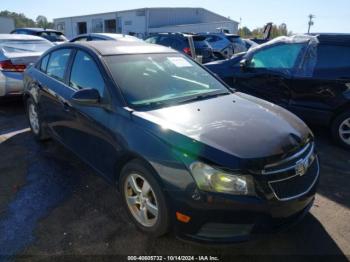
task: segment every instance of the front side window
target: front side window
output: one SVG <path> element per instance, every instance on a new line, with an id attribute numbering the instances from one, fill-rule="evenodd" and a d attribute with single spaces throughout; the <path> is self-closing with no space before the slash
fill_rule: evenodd
<path id="1" fill-rule="evenodd" d="M 70 86 L 76 89 L 85 89 L 90 88 L 98 90 L 102 97 L 104 89 L 105 84 L 102 76 L 99 69 L 93 59 L 89 55 L 82 51 L 78 51 L 75 58 L 72 68 L 70 79 Z"/>
<path id="2" fill-rule="evenodd" d="M 60 81 L 63 81 L 65 73 L 69 59 L 71 53 L 71 49 L 61 49 L 51 53 L 47 68 L 47 75 L 48 75 Z"/>
<path id="3" fill-rule="evenodd" d="M 114 79 L 118 86 L 121 90 L 125 99 L 131 107 L 137 108 L 150 107 L 160 107 L 172 104 L 184 103 L 197 98 L 199 99 L 213 95 L 221 95 L 230 94 L 229 90 L 209 73 L 190 59 L 183 55 L 177 54 L 142 54 L 140 55 L 128 55 L 110 56 L 104 57 L 107 63 Z"/>
<path id="4" fill-rule="evenodd" d="M 278 69 L 293 69 L 296 64 L 301 51 L 305 44 L 282 44 L 265 49 L 257 51 L 253 56 L 250 63 L 250 67 L 253 68 Z"/>

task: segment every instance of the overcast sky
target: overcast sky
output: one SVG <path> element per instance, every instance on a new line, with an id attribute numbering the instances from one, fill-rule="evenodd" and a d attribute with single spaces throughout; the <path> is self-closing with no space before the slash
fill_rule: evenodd
<path id="1" fill-rule="evenodd" d="M 147 7 L 202 7 L 223 15 L 239 22 L 242 17 L 242 24 L 252 29 L 256 27 L 261 27 L 266 23 L 271 21 L 277 24 L 286 23 L 289 29 L 296 33 L 303 33 L 307 31 L 308 14 L 312 13 L 316 16 L 315 25 L 312 30 L 315 32 L 343 32 L 350 33 L 350 0 L 214 0 L 185 0 L 168 1 L 152 0 L 131 0 L 127 1 L 107 0 L 60 0 L 56 1 L 44 0 L 15 0 L 9 1 L 1 0 L 0 10 L 6 10 L 23 13 L 34 20 L 39 15 L 44 15 L 50 20 L 54 18 L 79 15 Z"/>

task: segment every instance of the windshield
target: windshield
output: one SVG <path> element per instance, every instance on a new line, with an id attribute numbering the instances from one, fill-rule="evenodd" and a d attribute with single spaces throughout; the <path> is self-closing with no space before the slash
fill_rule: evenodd
<path id="1" fill-rule="evenodd" d="M 52 44 L 46 41 L 38 40 L 20 40 L 22 41 L 16 40 L 0 40 L 0 50 L 1 48 L 4 52 L 11 53 L 18 53 L 33 52 L 37 52 L 41 53 L 44 52 L 53 46 Z"/>
<path id="2" fill-rule="evenodd" d="M 204 98 L 211 96 L 230 94 L 230 91 L 221 83 L 206 71 L 191 60 L 180 54 L 143 54 L 139 55 L 128 55 L 110 56 L 104 57 L 115 81 L 121 89 L 124 97 L 129 105 L 134 108 L 141 107 L 150 107 L 171 105 Z"/>

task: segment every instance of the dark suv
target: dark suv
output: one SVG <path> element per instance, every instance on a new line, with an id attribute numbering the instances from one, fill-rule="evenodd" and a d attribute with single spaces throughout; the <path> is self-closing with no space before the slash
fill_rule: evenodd
<path id="1" fill-rule="evenodd" d="M 330 127 L 334 139 L 343 146 L 350 149 L 350 35 L 338 34 L 321 34 L 317 35 L 306 35 L 278 38 L 251 50 L 244 54 L 237 55 L 229 60 L 212 63 L 206 65 L 209 69 L 218 75 L 230 86 L 240 91 L 251 94 L 282 106 L 293 112 L 309 123 L 325 125 Z"/>
<path id="2" fill-rule="evenodd" d="M 190 56 L 192 56 L 189 41 L 189 37 L 193 38 L 195 49 L 196 55 L 199 55 L 203 57 L 203 63 L 210 62 L 216 60 L 216 57 L 214 56 L 212 48 L 206 40 L 206 36 L 194 35 L 196 34 L 174 33 L 158 33 L 160 34 L 155 34 L 145 39 L 145 41 L 149 43 L 162 45 L 165 46 L 170 47 L 178 51 L 180 51 Z"/>

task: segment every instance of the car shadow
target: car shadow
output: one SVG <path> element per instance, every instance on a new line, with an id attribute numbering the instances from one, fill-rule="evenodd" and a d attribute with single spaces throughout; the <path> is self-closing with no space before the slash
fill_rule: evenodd
<path id="1" fill-rule="evenodd" d="M 318 193 L 337 203 L 349 208 L 350 208 L 350 151 L 347 150 L 335 144 L 332 140 L 329 132 L 327 128 L 316 127 L 312 127 L 316 137 L 317 149 L 320 159 L 321 173 Z"/>

